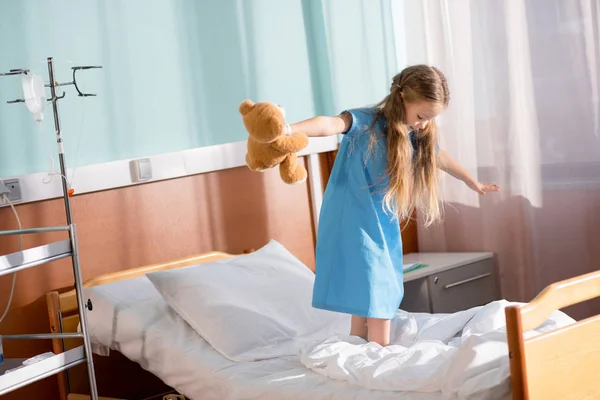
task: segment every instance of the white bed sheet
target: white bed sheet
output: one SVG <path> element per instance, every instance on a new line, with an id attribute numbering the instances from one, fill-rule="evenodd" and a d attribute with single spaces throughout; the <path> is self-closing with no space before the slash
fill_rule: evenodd
<path id="1" fill-rule="evenodd" d="M 401 392 L 369 390 L 348 382 L 328 378 L 305 367 L 298 357 L 287 357 L 248 363 L 235 363 L 225 358 L 200 337 L 184 320 L 171 310 L 146 277 L 86 289 L 86 293 L 92 300 L 94 307 L 88 314 L 90 332 L 96 345 L 119 351 L 189 398 L 206 400 L 297 399 L 312 399 L 377 400 L 386 399 L 427 400 L 454 399 L 438 393 Z M 510 398 L 510 388 L 506 385 L 501 385 L 475 397 L 479 399 L 499 399 Z"/>

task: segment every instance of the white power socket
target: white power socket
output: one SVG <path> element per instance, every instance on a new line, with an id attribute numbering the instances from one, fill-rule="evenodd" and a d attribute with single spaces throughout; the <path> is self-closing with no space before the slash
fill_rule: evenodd
<path id="1" fill-rule="evenodd" d="M 21 192 L 20 181 L 19 179 L 11 179 L 7 180 L 1 181 L 11 193 L 7 194 L 8 199 L 12 202 L 16 202 L 22 200 L 22 196 Z"/>

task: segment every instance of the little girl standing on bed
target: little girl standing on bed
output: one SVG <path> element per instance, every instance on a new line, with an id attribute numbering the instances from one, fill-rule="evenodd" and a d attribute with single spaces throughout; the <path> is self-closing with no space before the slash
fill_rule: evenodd
<path id="1" fill-rule="evenodd" d="M 497 186 L 478 182 L 442 149 L 438 149 L 435 118 L 449 103 L 449 93 L 445 76 L 437 69 L 423 64 L 406 68 L 393 78 L 389 94 L 375 107 L 348 110 L 335 117 L 319 116 L 291 125 L 291 131 L 303 132 L 310 136 L 324 136 L 345 133 L 326 189 L 321 209 L 316 252 L 316 274 L 313 297 L 313 307 L 322 309 L 352 314 L 351 334 L 386 346 L 390 340 L 390 320 L 394 318 L 403 297 L 403 255 L 399 221 L 410 217 L 416 206 L 428 225 L 440 219 L 437 173 L 437 167 L 463 181 L 472 189 L 480 194 L 498 190 Z"/>

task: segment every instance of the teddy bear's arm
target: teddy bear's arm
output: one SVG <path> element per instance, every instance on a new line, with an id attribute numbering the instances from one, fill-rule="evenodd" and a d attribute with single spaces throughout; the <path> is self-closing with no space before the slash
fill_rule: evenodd
<path id="1" fill-rule="evenodd" d="M 280 137 L 271 144 L 272 148 L 285 153 L 294 153 L 300 151 L 308 145 L 308 137 L 303 133 L 294 133 L 294 134 L 282 136 Z"/>

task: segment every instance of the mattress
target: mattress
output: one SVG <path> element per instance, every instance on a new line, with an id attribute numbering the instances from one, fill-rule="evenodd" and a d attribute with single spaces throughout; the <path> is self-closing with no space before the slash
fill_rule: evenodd
<path id="1" fill-rule="evenodd" d="M 109 349 L 118 351 L 147 370 L 178 391 L 191 399 L 213 400 L 256 399 L 309 399 L 313 400 L 330 399 L 367 399 L 371 400 L 388 399 L 427 400 L 450 399 L 439 393 L 406 392 L 371 390 L 340 380 L 332 379 L 305 367 L 298 357 L 293 356 L 248 363 L 238 363 L 228 360 L 215 350 L 167 305 L 146 276 L 86 289 L 86 294 L 94 304 L 93 310 L 88 313 L 89 328 L 95 351 L 100 354 L 106 354 Z M 499 399 L 510 398 L 510 390 L 505 384 L 478 394 L 477 399 Z"/>

